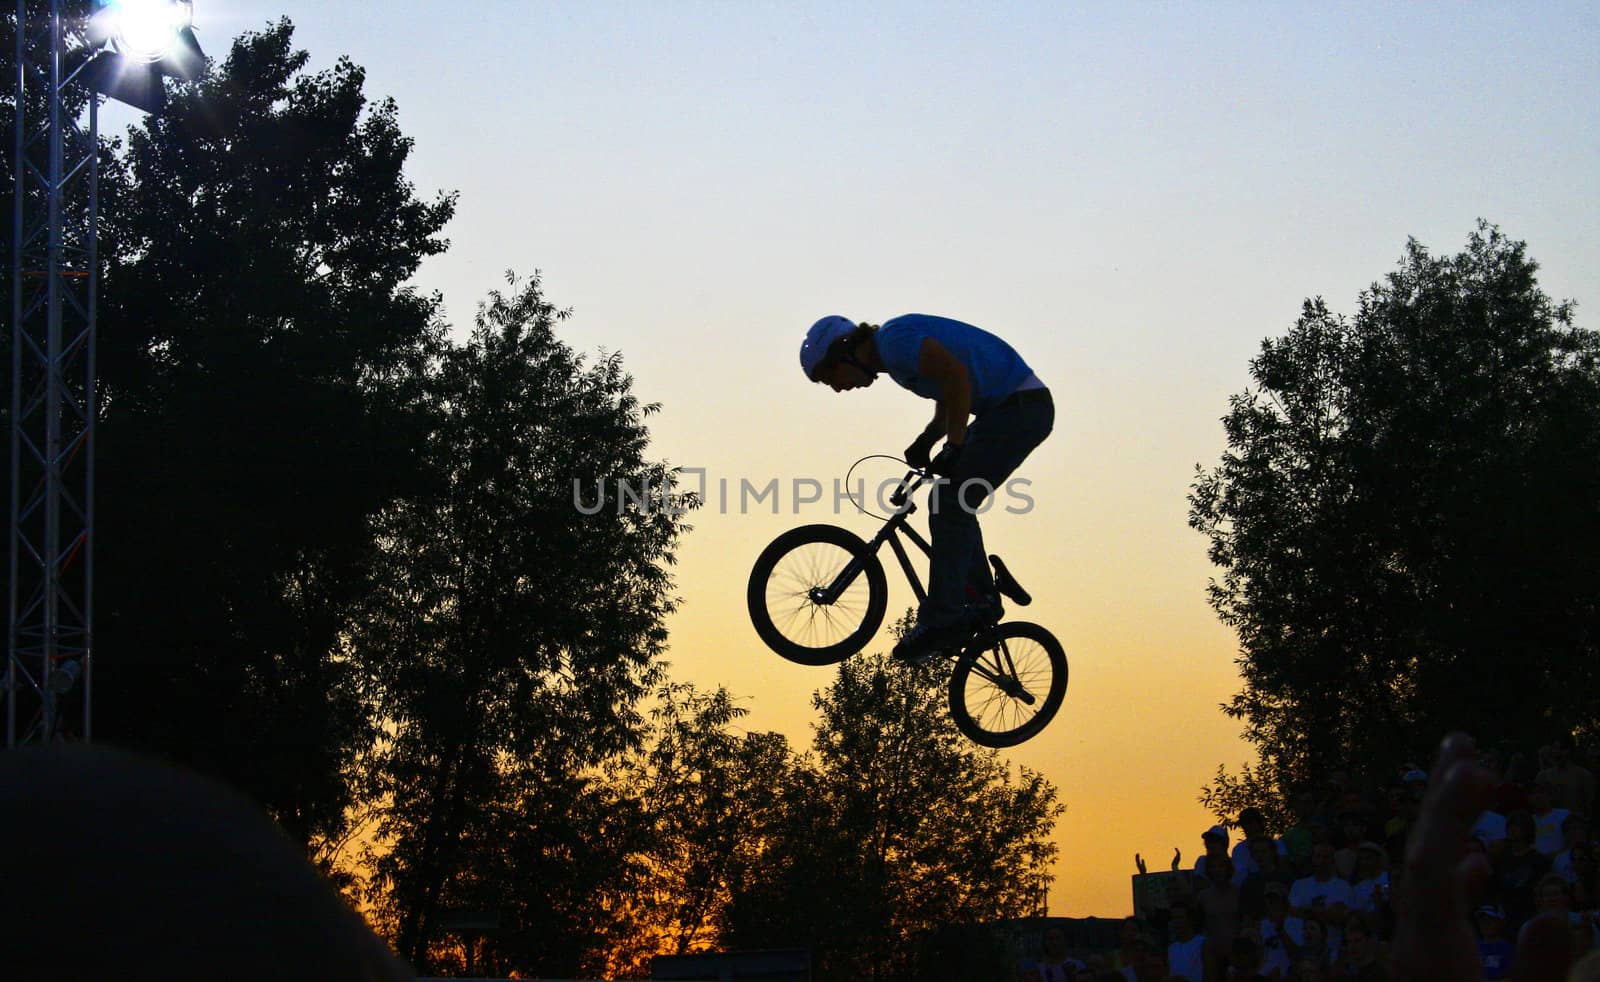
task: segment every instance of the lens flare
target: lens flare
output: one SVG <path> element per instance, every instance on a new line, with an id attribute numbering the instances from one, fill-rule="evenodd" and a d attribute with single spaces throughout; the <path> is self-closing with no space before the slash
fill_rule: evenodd
<path id="1" fill-rule="evenodd" d="M 113 0 L 108 6 L 113 18 L 115 43 L 118 51 L 130 58 L 146 62 L 155 62 L 170 52 L 177 40 L 180 32 L 192 25 L 192 3 L 187 0 Z"/>

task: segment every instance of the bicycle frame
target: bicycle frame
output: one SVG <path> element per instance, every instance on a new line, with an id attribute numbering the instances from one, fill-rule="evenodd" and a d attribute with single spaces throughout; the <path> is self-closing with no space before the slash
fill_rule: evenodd
<path id="1" fill-rule="evenodd" d="M 885 541 L 889 544 L 914 592 L 919 606 L 927 600 L 926 591 L 899 536 L 903 534 L 931 559 L 932 548 L 930 543 L 908 524 L 909 516 L 918 510 L 910 498 L 918 489 L 932 480 L 926 472 L 913 470 L 906 474 L 890 501 L 896 510 L 869 542 L 867 551 L 862 556 L 852 560 L 826 588 L 816 592 L 815 601 L 827 604 L 835 602 L 862 571 L 866 557 L 875 556 Z"/>

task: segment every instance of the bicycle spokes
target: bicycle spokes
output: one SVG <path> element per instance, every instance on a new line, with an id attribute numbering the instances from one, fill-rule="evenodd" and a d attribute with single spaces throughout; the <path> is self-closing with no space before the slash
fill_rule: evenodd
<path id="1" fill-rule="evenodd" d="M 833 543 L 818 542 L 808 544 L 789 553 L 773 568 L 766 585 L 767 606 L 775 624 L 785 636 L 808 647 L 826 647 L 847 636 L 861 624 L 870 601 L 870 590 L 866 578 L 856 575 L 841 583 L 842 576 L 851 568 L 853 558 L 850 552 Z"/>
<path id="2" fill-rule="evenodd" d="M 967 706 L 973 717 L 987 729 L 1006 731 L 1015 729 L 1027 723 L 1033 716 L 1039 694 L 1049 690 L 1053 673 L 1049 655 L 1040 645 L 1028 638 L 997 639 L 976 652 L 966 684 Z"/>

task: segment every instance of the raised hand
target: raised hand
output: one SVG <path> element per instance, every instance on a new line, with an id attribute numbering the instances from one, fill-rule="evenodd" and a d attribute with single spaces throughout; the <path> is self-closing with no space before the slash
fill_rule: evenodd
<path id="1" fill-rule="evenodd" d="M 1482 970 L 1470 914 L 1475 897 L 1481 894 L 1491 872 L 1485 855 L 1465 848 L 1473 822 L 1493 802 L 1494 776 L 1476 762 L 1476 744 L 1463 732 L 1447 735 L 1431 773 L 1430 786 L 1406 846 L 1406 871 L 1395 894 L 1396 921 L 1393 960 L 1395 982 L 1479 982 Z M 1515 963 L 1519 982 L 1557 982 L 1564 978 L 1571 957 L 1569 932 L 1563 915 L 1545 915 L 1527 923 L 1519 934 Z"/>

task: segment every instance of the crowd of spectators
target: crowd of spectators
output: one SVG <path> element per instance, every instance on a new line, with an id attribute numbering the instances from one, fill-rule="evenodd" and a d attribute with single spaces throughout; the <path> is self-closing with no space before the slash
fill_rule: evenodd
<path id="1" fill-rule="evenodd" d="M 1402 900 L 1395 895 L 1430 784 L 1427 770 L 1407 763 L 1371 780 L 1337 773 L 1321 788 L 1295 795 L 1276 835 L 1262 810 L 1246 806 L 1231 824 L 1210 827 L 1201 834 L 1202 851 L 1190 864 L 1175 850 L 1163 905 L 1123 922 L 1121 947 L 1114 953 L 1052 961 L 1049 954 L 1022 978 L 1044 982 L 1226 982 L 1263 979 L 1284 982 L 1399 979 L 1390 956 Z M 1536 757 L 1488 752 L 1477 754 L 1488 807 L 1478 813 L 1464 842 L 1445 845 L 1483 855 L 1469 905 L 1479 981 L 1513 978 L 1517 934 L 1532 918 L 1553 914 L 1567 926 L 1570 962 L 1600 948 L 1600 843 L 1591 838 L 1591 816 L 1596 803 L 1595 768 L 1578 754 L 1573 739 L 1565 738 L 1539 750 Z M 1143 857 L 1134 857 L 1140 873 L 1148 872 Z"/>

